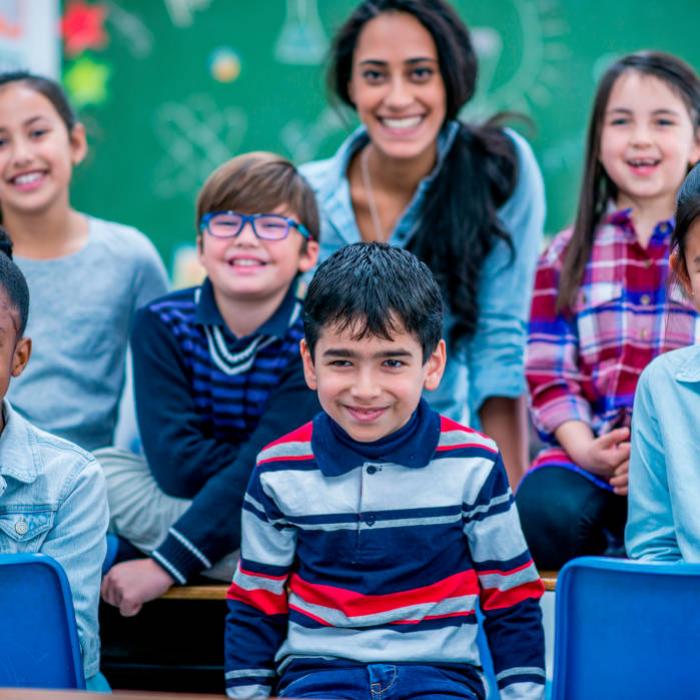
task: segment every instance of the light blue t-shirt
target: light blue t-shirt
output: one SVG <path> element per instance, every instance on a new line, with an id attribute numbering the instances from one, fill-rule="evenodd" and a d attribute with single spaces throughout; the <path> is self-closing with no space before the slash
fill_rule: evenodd
<path id="1" fill-rule="evenodd" d="M 682 561 L 700 563 L 700 452 L 700 344 L 659 355 L 644 369 L 637 386 L 633 409 L 629 479 L 628 520 L 625 533 L 626 549 L 631 558 L 653 561 Z"/>
<path id="2" fill-rule="evenodd" d="M 26 333 L 32 340 L 32 356 L 23 374 L 11 382 L 8 397 L 16 411 L 42 429 L 69 440 L 89 450 L 111 445 L 125 376 L 125 360 L 130 327 L 134 312 L 141 306 L 167 291 L 167 278 L 162 261 L 151 242 L 134 228 L 89 217 L 88 240 L 84 247 L 74 254 L 56 259 L 39 260 L 16 257 L 16 262 L 26 277 L 30 293 L 29 321 Z"/>
<path id="3" fill-rule="evenodd" d="M 510 265 L 510 250 L 504 241 L 497 241 L 483 264 L 478 295 L 479 312 L 476 333 L 458 349 L 448 347 L 448 363 L 439 389 L 425 395 L 435 410 L 455 420 L 478 427 L 477 411 L 488 397 L 498 396 L 515 398 L 525 393 L 524 352 L 535 268 L 541 247 L 545 212 L 544 189 L 542 177 L 531 149 L 523 138 L 508 129 L 508 134 L 514 143 L 518 161 L 518 178 L 514 192 L 498 213 L 504 227 L 511 235 L 515 250 L 515 261 Z M 332 158 L 307 164 L 299 168 L 315 191 L 321 214 L 320 262 L 342 247 L 362 240 L 352 206 L 347 170 L 353 155 L 368 142 L 365 127 L 360 127 L 341 146 Z M 410 203 L 398 221 L 388 242 L 399 247 L 406 247 L 414 235 L 427 190 L 439 172 L 459 129 L 457 122 L 449 122 L 438 138 L 438 161 L 432 172 L 421 181 Z M 469 183 L 455 183 L 455 187 L 462 187 L 466 198 L 470 192 Z M 454 320 L 447 313 L 445 338 Z"/>

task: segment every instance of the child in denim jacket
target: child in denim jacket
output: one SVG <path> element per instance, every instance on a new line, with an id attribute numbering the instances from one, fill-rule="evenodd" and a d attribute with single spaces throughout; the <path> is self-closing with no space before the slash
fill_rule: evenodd
<path id="1" fill-rule="evenodd" d="M 5 398 L 11 378 L 19 376 L 27 365 L 31 352 L 31 340 L 23 335 L 27 322 L 29 295 L 26 280 L 11 258 L 11 244 L 4 230 L 0 229 L 0 397 L 2 404 L 0 415 L 0 553 L 44 553 L 58 561 L 66 572 L 72 593 L 85 676 L 90 689 L 100 686 L 99 665 L 98 600 L 101 566 L 105 556 L 108 514 L 104 477 L 94 457 L 74 444 L 37 429 L 14 410 Z"/>

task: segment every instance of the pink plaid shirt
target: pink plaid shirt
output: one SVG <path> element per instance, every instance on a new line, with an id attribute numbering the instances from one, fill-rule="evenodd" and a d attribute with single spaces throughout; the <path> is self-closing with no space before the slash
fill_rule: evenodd
<path id="1" fill-rule="evenodd" d="M 629 425 L 635 390 L 640 373 L 654 357 L 669 350 L 690 345 L 698 341 L 698 314 L 675 285 L 668 286 L 671 221 L 659 222 L 645 250 L 638 241 L 628 209 L 609 213 L 597 229 L 593 248 L 575 304 L 565 313 L 556 313 L 556 301 L 564 255 L 573 230 L 569 229 L 557 235 L 540 260 L 536 275 L 526 356 L 526 374 L 530 390 L 533 418 L 542 438 L 555 445 L 553 434 L 556 428 L 567 420 L 580 420 L 590 425 L 597 436 L 614 428 Z M 566 455 L 558 448 L 541 455 L 534 466 L 555 462 L 565 467 Z"/>

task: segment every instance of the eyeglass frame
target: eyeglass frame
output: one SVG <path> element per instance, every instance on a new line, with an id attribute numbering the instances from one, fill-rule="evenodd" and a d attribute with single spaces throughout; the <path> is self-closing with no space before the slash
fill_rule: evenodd
<path id="1" fill-rule="evenodd" d="M 279 214 L 269 213 L 264 213 L 246 214 L 231 210 L 219 210 L 221 211 L 208 212 L 202 215 L 199 225 L 201 233 L 205 231 L 214 238 L 221 239 L 235 238 L 239 236 L 245 227 L 246 223 L 250 223 L 252 229 L 254 234 L 259 240 L 268 241 L 278 241 L 285 240 L 289 235 L 290 229 L 295 228 L 307 241 L 312 238 L 311 234 L 303 224 L 291 218 Z M 255 220 L 264 217 L 273 217 L 284 221 L 287 225 L 287 229 L 284 236 L 280 238 L 266 238 L 259 235 L 255 225 Z M 215 217 L 222 214 L 234 215 L 241 218 L 242 222 L 240 227 L 234 234 L 227 236 L 222 236 L 214 234 L 209 227 L 209 222 Z"/>

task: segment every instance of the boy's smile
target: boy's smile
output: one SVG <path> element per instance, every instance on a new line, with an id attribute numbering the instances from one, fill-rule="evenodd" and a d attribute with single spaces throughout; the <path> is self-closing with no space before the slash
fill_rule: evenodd
<path id="1" fill-rule="evenodd" d="M 356 338 L 357 326 L 339 331 L 337 326 L 324 327 L 315 346 L 313 359 L 306 341 L 302 341 L 301 347 L 307 384 L 318 393 L 319 400 L 324 411 L 354 439 L 361 442 L 373 442 L 393 433 L 407 423 L 420 400 L 423 389 L 434 390 L 439 384 L 445 366 L 445 346 L 442 340 L 424 364 L 420 342 L 400 326 L 390 339 L 374 336 Z"/>

